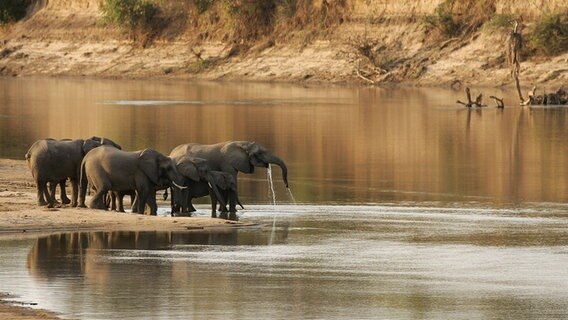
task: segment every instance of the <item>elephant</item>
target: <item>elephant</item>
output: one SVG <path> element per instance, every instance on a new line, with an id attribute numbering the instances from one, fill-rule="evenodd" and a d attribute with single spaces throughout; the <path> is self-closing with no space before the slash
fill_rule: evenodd
<path id="1" fill-rule="evenodd" d="M 227 173 L 220 171 L 211 171 L 211 174 L 213 177 L 217 186 L 221 193 L 225 202 L 229 204 L 229 210 L 227 211 L 226 205 L 221 204 L 220 209 L 221 213 L 219 218 L 227 219 L 227 213 L 228 211 L 230 213 L 228 219 L 233 220 L 237 220 L 236 213 L 236 205 L 239 204 L 242 209 L 245 209 L 238 198 L 237 187 L 236 181 L 233 176 Z M 212 217 L 216 219 L 216 214 L 215 209 L 217 205 L 217 202 L 219 199 L 212 197 Z M 191 200 L 189 202 L 191 205 Z"/>
<path id="2" fill-rule="evenodd" d="M 286 188 L 289 188 L 288 179 L 288 172 L 286 163 L 263 146 L 255 142 L 245 141 L 229 141 L 210 145 L 205 145 L 193 143 L 185 144 L 177 146 L 171 151 L 170 155 L 174 160 L 184 156 L 198 157 L 206 159 L 209 169 L 213 171 L 220 171 L 231 174 L 236 182 L 238 172 L 249 173 L 254 173 L 255 167 L 263 167 L 268 168 L 269 164 L 276 164 L 281 168 L 283 180 Z"/>
<path id="3" fill-rule="evenodd" d="M 123 199 L 125 195 L 130 196 L 130 200 L 131 206 L 134 206 L 135 204 L 136 193 L 135 190 L 128 190 L 126 191 L 109 191 L 107 195 L 104 196 L 104 202 L 106 207 L 113 211 L 121 212 L 125 212 L 123 204 Z"/>
<path id="4" fill-rule="evenodd" d="M 225 198 L 218 189 L 215 176 L 211 174 L 207 164 L 207 160 L 199 158 L 184 156 L 176 159 L 176 168 L 184 178 L 184 185 L 188 186 L 188 190 L 172 189 L 171 203 L 172 207 L 172 216 L 177 213 L 189 215 L 192 212 L 196 211 L 191 203 L 191 199 L 210 195 L 212 202 L 212 212 L 215 213 L 217 200 L 225 207 Z M 213 199 L 215 199 L 215 205 L 213 205 Z"/>
<path id="5" fill-rule="evenodd" d="M 61 140 L 45 139 L 34 142 L 27 152 L 25 158 L 30 169 L 37 188 L 38 205 L 43 206 L 47 204 L 50 208 L 54 207 L 55 199 L 55 190 L 58 183 L 61 188 L 61 200 L 64 204 L 69 201 L 65 193 L 65 181 L 69 177 L 72 187 L 72 195 L 71 204 L 73 207 L 77 206 L 78 186 L 81 162 L 86 154 L 95 148 L 104 145 L 118 149 L 122 148 L 113 141 L 109 139 L 94 136 L 85 140 L 81 139 L 74 140 L 66 139 Z M 49 182 L 49 192 L 47 185 Z"/>
<path id="6" fill-rule="evenodd" d="M 146 205 L 150 205 L 150 215 L 156 215 L 157 209 L 155 194 L 156 188 L 161 187 L 164 182 L 168 182 L 181 189 L 188 188 L 183 186 L 183 178 L 177 170 L 174 161 L 170 158 L 153 149 L 147 149 L 139 151 L 127 152 L 105 146 L 89 152 L 84 158 L 81 165 L 81 192 L 79 202 L 79 207 L 84 207 L 88 181 L 96 191 L 89 204 L 90 208 L 107 210 L 102 197 L 109 191 L 125 192 L 131 190 L 136 190 L 137 213 L 143 213 Z"/>

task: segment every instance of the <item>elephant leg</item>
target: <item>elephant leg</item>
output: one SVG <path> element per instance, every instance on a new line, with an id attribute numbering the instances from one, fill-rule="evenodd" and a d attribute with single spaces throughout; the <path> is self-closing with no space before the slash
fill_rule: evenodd
<path id="1" fill-rule="evenodd" d="M 137 192 L 136 195 L 134 199 L 131 203 L 131 212 L 134 213 L 138 213 L 138 207 L 139 195 Z"/>
<path id="2" fill-rule="evenodd" d="M 121 192 L 120 192 L 115 195 L 116 206 L 116 210 L 119 212 L 125 212 L 123 204 L 123 200 L 124 194 Z"/>
<path id="3" fill-rule="evenodd" d="M 59 182 L 60 191 L 60 195 L 61 203 L 64 204 L 70 204 L 71 202 L 71 200 L 67 197 L 65 188 L 66 184 L 66 179 L 64 179 Z"/>
<path id="4" fill-rule="evenodd" d="M 127 193 L 130 197 L 130 201 L 131 207 L 134 202 L 135 202 L 136 198 L 136 192 L 134 191 L 128 191 Z"/>
<path id="5" fill-rule="evenodd" d="M 236 192 L 234 191 L 228 191 L 227 201 L 226 201 L 229 205 L 229 212 L 232 213 L 236 213 L 237 211 L 236 207 L 237 203 L 237 199 Z"/>
<path id="6" fill-rule="evenodd" d="M 217 205 L 217 201 L 212 198 L 211 201 L 211 217 L 213 218 L 217 218 L 216 209 Z"/>
<path id="7" fill-rule="evenodd" d="M 157 210 L 158 208 L 156 200 L 156 192 L 154 191 L 152 192 L 151 192 L 148 200 L 148 204 L 150 208 L 150 215 L 152 215 L 156 216 L 157 214 Z"/>
<path id="8" fill-rule="evenodd" d="M 73 207 L 77 207 L 78 205 L 78 201 L 79 187 L 77 179 L 73 178 L 74 179 L 70 179 L 72 189 L 71 206 Z M 62 203 L 65 203 L 64 199 L 63 201 L 63 196 L 65 193 L 63 187 L 62 189 Z M 68 198 L 67 201 L 69 200 Z"/>
<path id="9" fill-rule="evenodd" d="M 171 215 L 174 216 L 175 216 L 183 210 L 183 209 L 184 208 L 177 204 L 172 200 L 171 203 Z"/>
<path id="10" fill-rule="evenodd" d="M 139 190 L 138 192 L 138 196 L 136 200 L 137 203 L 136 208 L 137 206 L 137 210 L 136 212 L 140 214 L 144 214 L 146 204 L 148 200 L 149 196 L 149 192 L 145 190 Z"/>
<path id="11" fill-rule="evenodd" d="M 55 193 L 57 185 L 56 183 L 49 183 L 49 187 L 48 198 L 49 196 L 48 203 L 48 208 L 54 208 L 55 200 Z"/>
<path id="12" fill-rule="evenodd" d="M 97 189 L 89 205 L 90 208 L 95 209 L 107 210 L 107 208 L 104 199 L 105 196 L 108 192 L 108 187 L 101 187 Z"/>
<path id="13" fill-rule="evenodd" d="M 42 181 L 36 181 L 38 204 L 40 206 L 44 206 L 48 204 L 47 200 L 45 199 L 50 197 L 47 193 L 47 187 L 46 182 Z"/>
<path id="14" fill-rule="evenodd" d="M 174 217 L 177 213 L 179 209 L 180 211 L 180 206 L 177 205 L 174 200 L 174 196 L 173 191 L 170 197 L 170 198 L 171 216 Z M 167 193 L 167 188 L 166 191 Z"/>

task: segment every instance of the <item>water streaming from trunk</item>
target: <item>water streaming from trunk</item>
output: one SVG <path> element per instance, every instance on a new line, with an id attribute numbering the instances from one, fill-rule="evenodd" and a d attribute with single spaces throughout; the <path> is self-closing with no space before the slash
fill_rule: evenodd
<path id="1" fill-rule="evenodd" d="M 286 188 L 288 192 L 289 196 L 295 206 L 297 204 L 295 199 L 292 193 L 290 188 Z"/>
<path id="2" fill-rule="evenodd" d="M 273 206 L 276 206 L 276 199 L 272 176 L 272 169 L 271 164 L 269 164 L 267 170 L 267 176 L 269 188 L 269 194 L 271 191 L 273 203 Z M 273 220 L 271 232 L 269 241 L 269 245 L 273 245 L 275 237 L 276 221 L 276 212 L 277 211 L 273 210 Z"/>
<path id="3" fill-rule="evenodd" d="M 267 169 L 267 174 L 269 189 L 270 194 L 271 192 L 272 197 L 272 201 L 273 205 L 276 205 L 276 197 L 273 183 L 272 172 L 272 168 L 270 164 L 269 165 Z"/>

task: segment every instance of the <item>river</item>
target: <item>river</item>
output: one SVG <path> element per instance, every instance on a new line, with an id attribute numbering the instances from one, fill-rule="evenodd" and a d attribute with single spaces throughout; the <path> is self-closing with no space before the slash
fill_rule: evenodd
<path id="1" fill-rule="evenodd" d="M 327 87 L 249 83 L 1 78 L 0 83 L 0 157 L 22 159 L 29 145 L 39 138 L 76 138 L 97 135 L 111 138 L 128 151 L 152 147 L 166 154 L 177 145 L 189 142 L 212 143 L 229 140 L 251 140 L 265 145 L 288 164 L 290 185 L 295 201 L 286 192 L 277 169 L 273 171 L 277 206 L 273 206 L 265 169 L 239 177 L 239 195 L 246 209 L 238 212 L 242 221 L 257 223 L 258 227 L 219 232 L 211 229 L 195 233 L 135 233 L 127 232 L 58 234 L 42 238 L 0 242 L 0 290 L 18 295 L 17 301 L 36 302 L 38 307 L 60 312 L 63 317 L 87 319 L 288 318 L 461 319 L 558 319 L 568 317 L 568 142 L 567 109 L 562 107 L 518 108 L 513 92 L 483 88 L 484 94 L 505 97 L 506 109 L 469 110 L 454 103 L 465 96 L 463 92 L 437 88 L 395 88 Z M 198 207 L 200 215 L 208 215 L 206 199 Z"/>

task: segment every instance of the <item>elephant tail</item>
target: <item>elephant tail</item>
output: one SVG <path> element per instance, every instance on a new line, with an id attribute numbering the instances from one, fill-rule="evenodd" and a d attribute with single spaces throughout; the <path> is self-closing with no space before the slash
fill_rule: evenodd
<path id="1" fill-rule="evenodd" d="M 82 161 L 81 163 L 79 177 L 79 189 L 80 187 L 79 205 L 84 207 L 85 205 L 85 201 L 86 195 L 88 188 L 88 181 L 86 172 L 85 167 L 85 161 Z"/>
<path id="2" fill-rule="evenodd" d="M 240 201 L 240 200 L 237 196 L 237 204 L 242 208 L 240 209 L 245 209 L 241 202 Z"/>

